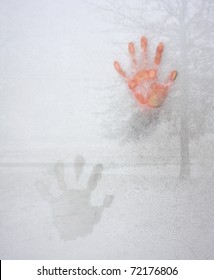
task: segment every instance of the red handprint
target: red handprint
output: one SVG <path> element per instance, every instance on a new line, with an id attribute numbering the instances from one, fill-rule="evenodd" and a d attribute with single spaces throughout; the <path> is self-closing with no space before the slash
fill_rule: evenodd
<path id="1" fill-rule="evenodd" d="M 165 83 L 159 83 L 157 75 L 159 68 L 164 47 L 163 43 L 161 42 L 158 44 L 152 68 L 148 63 L 147 50 L 147 40 L 144 36 L 141 39 L 142 61 L 138 62 L 136 56 L 135 45 L 131 41 L 128 45 L 128 50 L 131 57 L 132 62 L 134 69 L 134 74 L 129 76 L 120 66 L 119 62 L 115 61 L 114 66 L 117 72 L 124 78 L 135 98 L 140 104 L 147 105 L 150 107 L 158 107 L 162 104 L 166 97 L 169 90 L 177 76 L 177 71 L 172 71 L 169 76 Z"/>

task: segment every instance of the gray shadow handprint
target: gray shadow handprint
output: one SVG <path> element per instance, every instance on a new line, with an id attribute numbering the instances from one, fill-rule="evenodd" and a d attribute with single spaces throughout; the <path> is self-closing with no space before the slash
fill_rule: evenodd
<path id="1" fill-rule="evenodd" d="M 43 198 L 47 200 L 51 206 L 53 217 L 54 224 L 57 229 L 59 233 L 61 238 L 65 240 L 71 240 L 75 239 L 80 236 L 85 236 L 91 233 L 94 225 L 98 223 L 105 208 L 110 206 L 113 200 L 113 196 L 111 195 L 106 196 L 101 206 L 91 206 L 90 200 L 92 192 L 96 187 L 99 181 L 102 177 L 102 172 L 103 168 L 102 164 L 98 164 L 94 166 L 91 174 L 88 181 L 85 189 L 81 190 L 73 187 L 69 188 L 68 187 L 65 181 L 64 162 L 59 162 L 55 164 L 54 171 L 58 184 L 59 189 L 61 190 L 61 194 L 58 196 L 53 196 L 49 189 L 49 187 L 43 183 L 38 183 L 38 189 Z M 74 163 L 74 169 L 76 176 L 76 182 L 78 181 L 83 172 L 85 161 L 82 156 L 78 156 Z"/>

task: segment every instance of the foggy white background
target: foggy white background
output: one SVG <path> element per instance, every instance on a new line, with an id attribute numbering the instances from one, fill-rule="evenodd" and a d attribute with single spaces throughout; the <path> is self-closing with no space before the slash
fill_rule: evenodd
<path id="1" fill-rule="evenodd" d="M 0 203 L 0 255 L 2 259 L 100 259 L 210 259 L 214 257 L 214 193 L 213 189 L 214 173 L 213 75 L 214 9 L 212 1 L 166 1 L 117 1 L 19 0 L 0 0 Z M 139 42 L 142 34 L 148 37 L 149 53 L 152 60 L 157 43 L 161 40 L 165 46 L 160 75 L 161 82 L 165 80 L 171 70 L 177 69 L 179 74 L 164 105 L 152 113 L 138 107 L 125 85 L 113 68 L 113 60 L 118 59 L 126 70 L 130 67 L 126 48 L 129 41 L 134 41 L 139 51 Z M 103 172 L 96 188 L 89 199 L 84 194 L 93 166 L 98 163 L 103 164 Z M 62 194 L 58 188 L 63 176 L 53 167 L 56 161 L 65 162 L 65 181 L 77 191 Z M 84 156 L 86 164 L 79 183 L 75 181 L 74 162 L 77 155 Z M 52 205 L 44 193 L 44 184 L 49 192 L 60 200 Z M 103 202 L 108 195 L 113 197 L 113 203 Z M 58 214 L 63 215 L 63 222 L 55 223 Z M 59 232 L 67 232 L 68 240 L 63 239 Z"/>
<path id="2" fill-rule="evenodd" d="M 93 87 L 100 86 L 113 78 L 115 74 L 112 70 L 113 50 L 109 33 L 103 32 L 104 25 L 88 4 L 82 1 L 75 2 L 67 1 L 25 1 L 21 2 L 11 1 L 1 1 L 1 136 L 1 144 L 3 151 L 10 150 L 26 150 L 31 151 L 36 148 L 41 148 L 45 147 L 53 149 L 74 143 L 91 143 L 98 142 L 99 129 L 97 119 L 94 115 L 103 101 L 103 92 L 95 91 Z"/>

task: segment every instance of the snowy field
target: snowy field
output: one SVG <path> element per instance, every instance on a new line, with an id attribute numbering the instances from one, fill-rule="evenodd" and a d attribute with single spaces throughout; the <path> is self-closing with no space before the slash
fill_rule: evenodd
<path id="1" fill-rule="evenodd" d="M 0 4 L 0 205 L 0 259 L 214 259 L 214 130 L 213 65 L 211 59 L 214 54 L 213 50 L 214 10 L 212 1 L 156 0 L 111 1 L 29 0 L 2 0 Z M 126 69 L 130 67 L 126 44 L 133 40 L 137 45 L 142 34 L 147 36 L 151 58 L 159 41 L 163 41 L 165 46 L 160 75 L 162 82 L 174 68 L 179 73 L 164 104 L 159 108 L 148 109 L 140 108 L 113 67 L 113 61 L 117 58 Z"/>
<path id="2" fill-rule="evenodd" d="M 166 165 L 137 164 L 131 167 L 126 158 L 102 162 L 103 166 L 102 176 L 87 202 L 84 201 L 85 190 L 95 162 L 87 161 L 90 157 L 89 153 L 86 159 L 86 167 L 79 181 L 75 180 L 74 162 L 65 162 L 65 180 L 69 190 L 73 188 L 74 192 L 71 194 L 70 208 L 66 208 L 65 196 L 59 203 L 58 207 L 54 211 L 49 201 L 40 194 L 39 187 L 43 183 L 54 197 L 59 197 L 64 191 L 59 189 L 59 183 L 53 163 L 27 163 L 2 164 L 0 168 L 1 180 L 1 258 L 6 259 L 122 259 L 212 259 L 214 255 L 213 247 L 214 237 L 214 223 L 213 219 L 214 205 L 213 175 L 212 166 L 206 173 L 202 165 L 192 164 L 192 175 L 190 179 L 183 181 L 179 181 L 179 165 Z M 110 207 L 102 208 L 105 197 L 110 195 L 114 197 Z M 55 217 L 63 211 L 65 219 L 59 224 L 60 228 L 54 223 Z M 60 235 L 64 230 L 67 234 L 66 238 Z"/>
<path id="3" fill-rule="evenodd" d="M 153 177 L 151 173 L 160 173 L 161 167 L 151 167 L 147 178 L 147 168 L 142 167 L 137 168 L 137 175 L 128 168 L 117 168 L 105 170 L 101 182 L 92 195 L 88 208 L 96 207 L 101 205 L 105 196 L 110 194 L 114 196 L 111 207 L 102 210 L 97 207 L 96 211 L 101 213 L 81 212 L 74 208 L 72 213 L 67 217 L 71 220 L 65 220 L 65 227 L 75 227 L 76 235 L 72 235 L 73 230 L 70 231 L 70 240 L 61 240 L 59 232 L 53 223 L 54 218 L 50 204 L 41 198 L 35 183 L 41 175 L 48 168 L 38 167 L 19 167 L 7 169 L 1 167 L 1 179 L 4 183 L 1 192 L 1 258 L 8 259 L 121 259 L 213 259 L 214 255 L 213 250 L 214 235 L 213 208 L 214 203 L 213 184 L 213 178 L 207 179 L 193 179 L 183 184 L 178 182 L 176 178 L 167 174 Z M 55 179 L 43 177 L 50 182 L 56 193 L 57 184 Z M 99 222 L 94 224 L 92 214 L 102 215 Z M 84 186 L 71 185 L 79 190 L 83 190 Z M 72 168 L 66 168 L 67 173 Z M 68 182 L 72 182 L 67 175 Z M 61 207 L 65 207 L 62 202 Z M 77 217 L 72 217 L 79 213 Z M 85 216 L 81 218 L 80 214 Z M 143 176 L 139 176 L 142 172 Z"/>

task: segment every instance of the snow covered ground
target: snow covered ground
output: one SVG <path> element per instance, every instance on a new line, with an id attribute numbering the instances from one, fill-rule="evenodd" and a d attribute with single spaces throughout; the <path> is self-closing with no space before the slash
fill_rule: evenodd
<path id="1" fill-rule="evenodd" d="M 102 177 L 86 203 L 84 199 L 85 190 L 94 163 L 88 162 L 86 157 L 86 167 L 79 182 L 75 182 L 75 174 L 72 162 L 65 164 L 65 180 L 69 189 L 73 187 L 77 192 L 71 193 L 71 207 L 67 209 L 63 197 L 54 213 L 51 203 L 42 196 L 38 188 L 39 184 L 45 185 L 50 193 L 55 197 L 59 197 L 64 193 L 60 189 L 54 169 L 54 163 L 44 164 L 16 164 L 9 166 L 1 165 L 0 171 L 1 177 L 0 209 L 1 217 L 1 258 L 6 259 L 113 259 L 119 258 L 126 259 L 212 259 L 214 255 L 213 247 L 214 237 L 214 223 L 213 219 L 214 205 L 213 174 L 210 172 L 201 174 L 200 166 L 192 165 L 192 178 L 186 181 L 180 181 L 178 177 L 179 169 L 178 165 L 141 165 L 133 166 L 117 163 L 104 163 Z M 55 216 L 62 211 L 66 217 L 60 226 L 71 231 L 67 239 L 63 239 L 60 234 L 60 230 L 54 222 Z M 110 206 L 103 209 L 99 208 L 108 194 L 114 197 Z M 75 227 L 75 235 L 71 234 Z M 81 211 L 78 207 L 82 207 Z"/>

